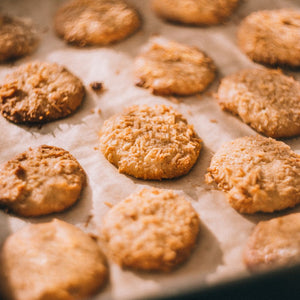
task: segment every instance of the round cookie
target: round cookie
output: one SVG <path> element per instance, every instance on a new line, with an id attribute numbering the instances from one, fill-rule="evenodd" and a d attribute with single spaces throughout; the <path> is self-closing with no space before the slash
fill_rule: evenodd
<path id="1" fill-rule="evenodd" d="M 142 191 L 133 194 L 112 208 L 104 217 L 101 231 L 103 240 L 106 246 L 108 253 L 112 259 L 123 267 L 127 267 L 140 270 L 155 271 L 169 271 L 173 268 L 187 259 L 190 255 L 191 251 L 195 245 L 199 229 L 199 217 L 189 202 L 172 191 L 155 189 L 143 189 Z"/>
<path id="2" fill-rule="evenodd" d="M 214 181 L 218 184 L 218 188 L 227 192 L 228 198 L 230 205 L 241 213 L 272 212 L 282 210 L 294 206 L 300 202 L 300 155 L 292 151 L 289 146 L 282 142 L 277 141 L 271 138 L 267 138 L 259 136 L 253 137 L 243 137 L 224 144 L 221 148 L 213 157 L 205 179 L 209 183 Z"/>
<path id="3" fill-rule="evenodd" d="M 212 25 L 221 23 L 225 21 L 232 13 L 238 4 L 239 0 L 152 0 L 152 6 L 154 11 L 161 17 L 167 20 L 181 23 L 185 24 L 198 25 Z"/>
<path id="4" fill-rule="evenodd" d="M 80 79 L 76 77 L 65 68 L 54 63 L 36 62 L 20 66 L 17 70 L 6 76 L 0 90 L 0 109 L 3 116 L 14 123 L 44 123 L 65 117 L 73 113 L 79 106 L 84 98 L 85 92 L 84 87 Z"/>
<path id="5" fill-rule="evenodd" d="M 178 177 L 188 173 L 198 158 L 201 148 L 201 139 L 198 138 L 192 126 L 187 124 L 186 119 L 180 114 L 170 107 L 159 105 L 153 107 L 145 106 L 133 106 L 126 109 L 121 113 L 113 116 L 105 122 L 100 132 L 100 144 L 101 150 L 107 160 L 116 166 L 120 172 L 138 178 L 154 180 L 158 180 Z"/>
<path id="6" fill-rule="evenodd" d="M 288 137 L 300 134 L 300 82 L 296 81 L 291 77 L 283 75 L 280 71 L 264 69 L 247 69 L 226 77 L 221 82 L 217 96 L 219 104 L 223 109 L 231 112 L 239 116 L 244 122 L 248 124 L 257 131 L 262 133 L 267 136 L 274 137 Z"/>
<path id="7" fill-rule="evenodd" d="M 62 211 L 69 207 L 76 202 L 86 181 L 85 172 L 74 157 L 68 152 L 60 148 L 46 145 L 43 145 L 37 148 L 27 150 L 0 166 L 0 206 L 22 216 L 38 216 Z"/>
<path id="8" fill-rule="evenodd" d="M 292 265 L 300 261 L 300 213 L 299 213 L 289 215 L 272 219 L 271 220 L 258 223 L 249 239 L 246 247 L 244 251 L 244 261 L 248 269 L 253 272 L 271 269 L 276 267 Z"/>
<path id="9" fill-rule="evenodd" d="M 37 47 L 39 40 L 38 34 L 30 19 L 18 18 L 0 14 L 0 62 L 6 61 L 10 59 L 18 58 L 24 56 L 33 52 Z"/>
<path id="10" fill-rule="evenodd" d="M 54 22 L 56 33 L 70 43 L 74 43 L 80 46 L 91 45 L 104 45 L 121 40 L 132 34 L 140 27 L 141 21 L 136 11 L 130 7 L 122 0 L 74 0 L 66 3 L 57 11 Z"/>
<path id="11" fill-rule="evenodd" d="M 300 10 L 284 9 L 279 10 L 266 10 L 254 12 L 245 18 L 240 25 L 238 32 L 238 43 L 243 52 L 252 60 L 260 63 L 274 65 L 285 65 L 293 67 L 300 67 Z"/>
<path id="12" fill-rule="evenodd" d="M 84 299 L 98 291 L 100 287 L 104 285 L 108 273 L 105 259 L 97 243 L 89 236 L 74 226 L 56 219 L 49 223 L 35 224 L 29 225 L 8 237 L 4 243 L 1 253 L 1 265 L 3 276 L 0 284 L 2 291 L 5 290 L 5 299 L 24 300 L 36 300 L 53 299 L 57 300 L 78 299 Z"/>
<path id="13" fill-rule="evenodd" d="M 150 88 L 154 94 L 165 95 L 180 95 L 185 96 L 204 91 L 215 78 L 216 68 L 212 59 L 196 48 L 188 46 L 162 38 L 152 38 L 146 47 L 143 53 L 138 56 L 135 61 L 135 69 L 136 85 L 145 88 Z"/>

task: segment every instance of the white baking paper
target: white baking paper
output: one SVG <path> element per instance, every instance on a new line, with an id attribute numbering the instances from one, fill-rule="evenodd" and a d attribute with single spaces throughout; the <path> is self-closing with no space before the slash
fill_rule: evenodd
<path id="1" fill-rule="evenodd" d="M 202 221 L 198 243 L 190 259 L 178 269 L 168 274 L 142 273 L 122 269 L 110 262 L 110 277 L 108 285 L 94 299 L 129 299 L 146 298 L 184 292 L 186 290 L 198 288 L 243 276 L 249 276 L 242 262 L 242 251 L 249 235 L 258 221 L 293 212 L 300 209 L 287 210 L 280 214 L 256 214 L 252 216 L 239 214 L 227 203 L 225 194 L 205 184 L 204 177 L 212 155 L 226 142 L 242 136 L 256 134 L 252 129 L 230 114 L 221 111 L 212 95 L 216 91 L 220 78 L 243 68 L 256 66 L 239 49 L 236 44 L 236 36 L 237 26 L 243 17 L 254 11 L 268 8 L 299 7 L 299 1 L 275 0 L 259 0 L 243 1 L 228 23 L 219 26 L 205 27 L 192 27 L 176 25 L 164 22 L 155 16 L 151 10 L 149 0 L 127 0 L 138 9 L 143 19 L 143 28 L 126 40 L 111 46 L 101 47 L 79 48 L 67 45 L 53 33 L 53 16 L 56 10 L 64 1 L 52 0 L 1 0 L 0 5 L 1 12 L 32 18 L 39 26 L 41 33 L 41 42 L 37 51 L 32 55 L 17 61 L 13 64 L 0 64 L 0 84 L 6 74 L 12 71 L 21 64 L 36 60 L 54 62 L 64 65 L 85 83 L 87 94 L 83 104 L 77 112 L 70 117 L 44 125 L 40 128 L 16 125 L 0 116 L 0 164 L 31 147 L 46 144 L 61 147 L 71 152 L 85 169 L 88 177 L 88 184 L 77 204 L 66 212 L 45 217 L 24 219 L 0 211 L 0 244 L 9 235 L 29 223 L 49 222 L 52 218 L 58 218 L 73 224 L 90 233 L 97 233 L 103 216 L 110 208 L 104 203 L 116 204 L 134 191 L 143 187 L 154 187 L 174 190 L 184 195 L 192 204 L 199 214 Z M 133 104 L 152 104 L 161 103 L 172 106 L 182 113 L 194 127 L 204 143 L 198 162 L 188 175 L 176 180 L 152 181 L 143 181 L 118 173 L 117 169 L 106 160 L 98 149 L 98 133 L 105 119 Z M 198 47 L 213 58 L 218 68 L 218 77 L 209 89 L 203 94 L 190 97 L 173 99 L 154 96 L 147 90 L 135 87 L 132 73 L 133 69 L 133 60 L 143 46 L 153 34 Z M 97 94 L 90 89 L 89 84 L 95 81 L 104 82 L 105 92 Z M 300 153 L 300 137 L 284 140 L 295 151 Z M 286 72 L 300 79 L 300 73 L 288 71 Z"/>

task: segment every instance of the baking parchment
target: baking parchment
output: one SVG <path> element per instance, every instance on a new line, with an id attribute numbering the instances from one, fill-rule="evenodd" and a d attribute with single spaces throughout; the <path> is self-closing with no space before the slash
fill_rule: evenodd
<path id="1" fill-rule="evenodd" d="M 175 271 L 165 274 L 134 272 L 122 269 L 110 262 L 110 280 L 106 287 L 94 299 L 132 299 L 166 295 L 213 284 L 243 276 L 249 276 L 242 262 L 242 250 L 255 224 L 259 221 L 300 210 L 299 208 L 272 215 L 258 214 L 253 216 L 239 214 L 227 203 L 225 194 L 206 185 L 204 181 L 204 176 L 213 154 L 226 142 L 242 136 L 256 134 L 252 129 L 230 114 L 221 111 L 212 95 L 216 91 L 220 78 L 246 67 L 257 67 L 236 47 L 236 36 L 237 26 L 244 17 L 254 11 L 269 8 L 300 7 L 299 1 L 275 0 L 259 0 L 243 1 L 230 20 L 224 25 L 208 27 L 193 27 L 176 25 L 164 22 L 155 16 L 151 10 L 149 0 L 127 0 L 138 9 L 143 19 L 143 26 L 138 32 L 129 38 L 111 46 L 103 47 L 76 48 L 65 43 L 56 36 L 53 30 L 53 16 L 56 10 L 64 1 L 52 0 L 1 0 L 0 7 L 2 12 L 33 19 L 38 26 L 41 33 L 41 42 L 37 51 L 32 55 L 17 61 L 13 64 L 0 64 L 0 81 L 19 65 L 35 60 L 54 62 L 64 65 L 71 71 L 82 79 L 86 87 L 87 95 L 82 106 L 75 114 L 67 118 L 43 125 L 41 128 L 16 125 L 0 116 L 0 164 L 26 149 L 43 144 L 59 146 L 71 152 L 85 169 L 88 177 L 88 184 L 77 204 L 66 212 L 45 217 L 24 219 L 0 211 L 0 244 L 9 235 L 29 223 L 47 222 L 54 218 L 59 218 L 73 224 L 90 233 L 97 233 L 102 217 L 109 209 L 105 202 L 116 204 L 134 191 L 143 187 L 154 187 L 174 190 L 184 195 L 192 204 L 197 211 L 202 221 L 198 243 L 190 259 Z M 198 161 L 189 174 L 176 180 L 152 181 L 143 181 L 118 173 L 117 169 L 106 160 L 98 149 L 98 133 L 105 119 L 133 104 L 144 104 L 153 105 L 157 103 L 171 105 L 182 113 L 194 127 L 204 144 Z M 135 87 L 132 72 L 134 58 L 152 35 L 159 35 L 180 42 L 199 47 L 213 58 L 218 68 L 218 77 L 210 88 L 203 94 L 182 98 L 166 98 L 154 96 L 147 90 Z M 106 91 L 98 94 L 89 89 L 89 84 L 95 81 L 103 82 Z M 300 153 L 300 137 L 285 140 L 295 152 Z M 300 79 L 300 72 L 284 71 Z"/>

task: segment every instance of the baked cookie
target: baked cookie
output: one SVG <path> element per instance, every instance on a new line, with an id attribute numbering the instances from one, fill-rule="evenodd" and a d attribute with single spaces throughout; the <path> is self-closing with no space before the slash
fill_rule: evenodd
<path id="1" fill-rule="evenodd" d="M 238 43 L 243 52 L 252 60 L 260 63 L 274 65 L 285 65 L 293 67 L 300 67 L 300 10 L 284 9 L 280 9 L 278 10 L 268 10 L 258 11 L 251 14 L 244 19 L 241 24 L 238 31 Z"/>
<path id="2" fill-rule="evenodd" d="M 162 38 L 155 37 L 150 40 L 143 53 L 138 56 L 135 61 L 135 69 L 136 85 L 145 88 L 150 88 L 154 94 L 167 95 L 180 95 L 185 96 L 201 92 L 206 89 L 215 78 L 216 68 L 212 59 L 196 48 L 188 46 Z"/>
<path id="3" fill-rule="evenodd" d="M 217 96 L 219 104 L 223 109 L 231 112 L 239 116 L 244 122 L 248 124 L 257 131 L 262 133 L 267 136 L 274 137 L 288 137 L 300 134 L 300 82 L 296 81 L 291 77 L 283 75 L 280 71 L 264 69 L 251 69 L 241 71 L 235 74 L 225 77 L 220 84 Z"/>
<path id="4" fill-rule="evenodd" d="M 295 213 L 287 216 L 275 218 L 268 221 L 260 222 L 258 223 L 249 239 L 244 252 L 244 261 L 249 270 L 253 272 L 258 271 L 267 270 L 275 267 L 292 265 L 300 261 L 300 213 Z"/>
<path id="5" fill-rule="evenodd" d="M 241 213 L 272 212 L 282 210 L 294 206 L 300 202 L 300 155 L 292 151 L 289 146 L 282 142 L 277 141 L 271 138 L 267 138 L 259 136 L 239 138 L 224 145 L 221 148 L 213 157 L 205 179 L 209 183 L 214 181 L 218 184 L 218 188 L 227 192 L 230 205 Z"/>
<path id="6" fill-rule="evenodd" d="M 0 63 L 7 60 L 21 57 L 31 53 L 37 48 L 39 40 L 38 34 L 31 20 L 23 18 L 18 18 L 0 14 Z"/>
<path id="7" fill-rule="evenodd" d="M 104 45 L 121 40 L 132 34 L 140 27 L 141 23 L 140 19 L 136 11 L 130 7 L 122 0 L 74 0 L 66 3 L 57 11 L 54 23 L 57 34 L 68 42 L 77 44 L 78 46 L 93 45 Z"/>
<path id="8" fill-rule="evenodd" d="M 189 202 L 172 191 L 155 189 L 143 189 L 142 191 L 133 194 L 112 208 L 104 217 L 101 232 L 108 253 L 112 259 L 123 267 L 127 267 L 140 270 L 155 271 L 169 271 L 173 268 L 187 259 L 190 255 L 191 251 L 195 245 L 199 228 L 199 219 L 197 214 Z"/>
<path id="9" fill-rule="evenodd" d="M 186 24 L 197 25 L 209 25 L 218 24 L 224 22 L 232 13 L 238 4 L 239 0 L 152 0 L 152 6 L 157 15 L 167 20 Z"/>
<path id="10" fill-rule="evenodd" d="M 105 259 L 97 243 L 89 236 L 74 226 L 56 219 L 49 223 L 33 224 L 27 226 L 8 237 L 4 243 L 0 256 L 3 278 L 0 284 L 2 292 L 5 292 L 5 297 L 1 299 L 26 300 L 36 300 L 53 299 L 57 300 L 76 299 L 84 299 L 98 291 L 99 288 L 104 285 L 108 273 Z"/>
<path id="11" fill-rule="evenodd" d="M 76 77 L 65 68 L 53 63 L 35 62 L 20 66 L 15 72 L 7 75 L 0 89 L 0 109 L 3 116 L 14 123 L 43 123 L 66 117 L 75 111 L 79 106 L 84 98 L 85 92 L 84 87 L 80 79 Z"/>
<path id="12" fill-rule="evenodd" d="M 133 106 L 126 109 L 121 113 L 113 116 L 105 122 L 100 132 L 100 144 L 101 150 L 107 160 L 116 166 L 120 172 L 138 178 L 154 180 L 158 180 L 178 177 L 188 173 L 198 158 L 201 148 L 201 139 L 198 138 L 192 126 L 187 124 L 186 119 L 172 108 L 162 105 L 158 105 L 151 107 L 145 105 L 143 106 Z"/>
<path id="13" fill-rule="evenodd" d="M 86 180 L 85 172 L 74 157 L 68 152 L 60 148 L 46 145 L 43 145 L 37 148 L 27 150 L 0 166 L 0 206 L 22 216 L 38 216 L 62 211 L 69 207 L 76 202 L 79 197 Z"/>

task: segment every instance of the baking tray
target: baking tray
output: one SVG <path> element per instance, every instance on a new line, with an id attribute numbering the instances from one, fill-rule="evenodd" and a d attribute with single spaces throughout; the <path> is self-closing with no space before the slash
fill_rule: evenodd
<path id="1" fill-rule="evenodd" d="M 192 204 L 199 214 L 202 221 L 198 243 L 188 262 L 169 274 L 143 274 L 120 269 L 116 264 L 110 263 L 110 282 L 105 289 L 95 296 L 96 300 L 109 299 L 180 299 L 184 297 L 188 299 L 210 298 L 251 299 L 260 297 L 266 299 L 275 294 L 297 295 L 300 266 L 250 276 L 243 264 L 241 254 L 247 240 L 257 222 L 290 213 L 300 211 L 298 207 L 278 213 L 270 214 L 243 215 L 238 213 L 227 203 L 225 193 L 214 190 L 204 182 L 204 176 L 213 154 L 226 142 L 242 136 L 256 134 L 252 129 L 230 114 L 221 111 L 212 95 L 217 89 L 219 81 L 222 77 L 244 68 L 259 66 L 248 59 L 239 49 L 236 44 L 236 29 L 242 18 L 254 11 L 269 8 L 300 7 L 299 1 L 273 0 L 261 0 L 243 1 L 228 22 L 219 26 L 203 27 L 190 27 L 163 22 L 151 11 L 149 0 L 127 0 L 142 14 L 143 26 L 137 33 L 125 40 L 110 46 L 79 48 L 68 45 L 56 36 L 53 30 L 53 17 L 56 10 L 65 1 L 57 0 L 1 0 L 0 7 L 2 12 L 24 17 L 28 16 L 39 26 L 41 41 L 39 48 L 31 55 L 9 64 L 0 64 L 0 80 L 20 64 L 36 60 L 55 62 L 64 65 L 84 82 L 87 92 L 84 103 L 76 113 L 68 118 L 47 124 L 39 128 L 15 125 L 0 117 L 0 126 L 2 134 L 0 145 L 0 164 L 30 147 L 46 144 L 54 145 L 70 151 L 82 165 L 88 176 L 88 185 L 77 204 L 66 212 L 39 218 L 18 218 L 0 211 L 0 244 L 10 234 L 29 223 L 47 222 L 55 217 L 75 225 L 87 232 L 96 233 L 102 217 L 109 209 L 103 202 L 117 203 L 126 197 L 133 191 L 142 187 L 153 187 L 171 189 L 184 195 Z M 104 121 L 112 115 L 133 104 L 155 104 L 157 103 L 172 106 L 183 114 L 194 127 L 198 134 L 204 141 L 198 162 L 188 175 L 175 180 L 167 180 L 159 182 L 138 180 L 121 174 L 103 157 L 98 148 L 98 133 Z M 134 86 L 132 71 L 133 60 L 152 35 L 157 35 L 200 48 L 213 58 L 218 68 L 218 77 L 206 92 L 190 97 L 166 98 L 151 95 L 149 91 Z M 89 88 L 89 84 L 94 81 L 104 82 L 105 91 L 98 95 Z M 300 138 L 293 138 L 284 140 L 295 152 L 300 153 Z M 300 79 L 300 73 L 294 70 L 284 70 L 284 72 Z"/>

